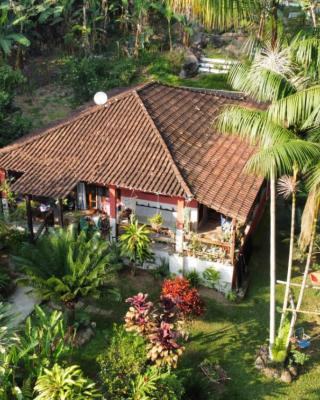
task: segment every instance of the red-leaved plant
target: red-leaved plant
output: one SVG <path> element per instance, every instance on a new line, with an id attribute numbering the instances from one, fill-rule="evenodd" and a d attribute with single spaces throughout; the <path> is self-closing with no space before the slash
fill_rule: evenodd
<path id="1" fill-rule="evenodd" d="M 189 318 L 193 316 L 198 316 L 202 314 L 204 310 L 203 303 L 196 288 L 192 288 L 189 281 L 185 278 L 181 277 L 176 277 L 176 278 L 165 280 L 162 287 L 162 299 L 167 302 L 169 298 L 175 305 L 184 318 Z"/>
<path id="2" fill-rule="evenodd" d="M 159 326 L 153 328 L 153 332 L 148 336 L 149 342 L 147 348 L 149 349 L 148 356 L 152 362 L 159 366 L 166 366 L 175 367 L 177 366 L 178 358 L 183 352 L 184 348 L 179 342 L 181 335 L 179 331 L 175 330 L 174 325 L 166 322 L 162 321 Z"/>
<path id="3" fill-rule="evenodd" d="M 148 335 L 152 331 L 153 325 L 153 316 L 152 314 L 154 306 L 152 302 L 148 301 L 148 295 L 146 294 L 140 293 L 128 299 L 125 301 L 131 305 L 125 317 L 125 325 L 127 331 L 133 331 L 138 333 L 144 336 Z"/>

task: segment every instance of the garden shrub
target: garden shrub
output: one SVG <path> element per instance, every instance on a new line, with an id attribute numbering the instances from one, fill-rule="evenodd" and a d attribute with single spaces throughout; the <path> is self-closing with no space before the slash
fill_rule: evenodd
<path id="1" fill-rule="evenodd" d="M 65 84 L 73 89 L 74 104 L 80 104 L 91 99 L 96 92 L 101 90 L 106 91 L 116 87 L 123 87 L 131 84 L 137 71 L 137 61 L 132 58 L 126 58 L 112 59 L 101 56 L 88 56 L 80 59 L 75 57 L 66 58 L 62 71 L 62 79 Z"/>
<path id="2" fill-rule="evenodd" d="M 177 375 L 155 366 L 150 366 L 147 356 L 146 342 L 142 337 L 136 334 L 126 331 L 124 327 L 115 325 L 113 330 L 111 342 L 106 351 L 98 357 L 98 362 L 100 366 L 100 376 L 106 398 L 111 400 L 132 400 L 141 398 L 159 400 L 180 400 L 184 392 L 183 386 Z"/>
<path id="3" fill-rule="evenodd" d="M 145 343 L 143 338 L 133 333 L 128 332 L 121 326 L 114 326 L 111 342 L 106 351 L 98 357 L 98 362 L 100 366 L 100 377 L 108 399 L 128 399 L 131 391 L 131 381 L 138 375 L 144 372 L 147 361 L 147 353 Z"/>
<path id="4" fill-rule="evenodd" d="M 24 84 L 26 80 L 20 71 L 15 71 L 10 66 L 4 65 L 0 67 L 0 147 L 4 146 L 21 136 L 30 130 L 31 126 L 31 122 L 29 120 L 22 116 L 20 110 L 14 106 L 14 97 L 16 90 Z"/>
<path id="5" fill-rule="evenodd" d="M 190 282 L 190 285 L 194 288 L 200 287 L 199 286 L 201 282 L 201 279 L 199 274 L 195 269 L 189 272 L 185 275 L 186 279 Z"/>
<path id="6" fill-rule="evenodd" d="M 175 303 L 177 307 L 184 317 L 190 317 L 194 315 L 201 315 L 203 312 L 203 303 L 199 295 L 198 291 L 194 288 L 192 288 L 188 279 L 181 277 L 177 277 L 173 279 L 165 280 L 162 287 L 162 296 L 171 299 Z"/>

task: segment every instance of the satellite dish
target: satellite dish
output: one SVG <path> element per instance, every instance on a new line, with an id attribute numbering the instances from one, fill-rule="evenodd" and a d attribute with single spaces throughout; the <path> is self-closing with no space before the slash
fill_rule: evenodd
<path id="1" fill-rule="evenodd" d="M 94 100 L 95 104 L 101 106 L 107 103 L 108 97 L 106 93 L 104 92 L 97 92 L 94 96 Z"/>

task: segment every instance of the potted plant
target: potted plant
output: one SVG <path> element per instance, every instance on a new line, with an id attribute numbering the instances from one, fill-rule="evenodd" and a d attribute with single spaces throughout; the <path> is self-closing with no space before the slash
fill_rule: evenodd
<path id="1" fill-rule="evenodd" d="M 153 229 L 157 232 L 159 232 L 162 226 L 164 221 L 163 222 L 163 217 L 160 213 L 156 213 L 155 215 L 149 218 L 149 221 L 151 225 L 152 229 Z"/>

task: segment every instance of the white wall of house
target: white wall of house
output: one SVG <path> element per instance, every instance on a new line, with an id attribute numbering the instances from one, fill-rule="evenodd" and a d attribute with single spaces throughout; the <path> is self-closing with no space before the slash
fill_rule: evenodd
<path id="1" fill-rule="evenodd" d="M 163 216 L 164 222 L 163 227 L 175 230 L 176 224 L 176 215 L 177 205 L 163 202 L 152 201 L 143 199 L 121 196 L 121 202 L 125 208 L 129 208 L 133 210 L 138 218 L 139 222 L 144 223 L 149 223 L 149 219 L 156 214 L 159 213 Z M 190 222 L 192 223 L 193 229 L 197 229 L 196 228 L 198 221 L 198 208 L 194 208 L 186 207 L 185 212 L 185 218 L 189 218 Z"/>
<path id="2" fill-rule="evenodd" d="M 170 254 L 168 252 L 159 250 L 153 250 L 155 256 L 155 260 L 153 264 L 148 263 L 143 266 L 146 268 L 151 269 L 156 267 L 156 265 L 160 265 L 162 260 L 166 260 L 169 264 L 170 272 L 177 275 L 181 276 L 185 274 L 194 270 L 202 277 L 204 271 L 209 268 L 213 268 L 220 272 L 220 279 L 215 288 L 220 291 L 225 293 L 231 290 L 234 267 L 229 264 L 225 264 L 218 262 L 203 260 L 199 258 L 190 256 L 182 256 L 176 253 Z"/>

